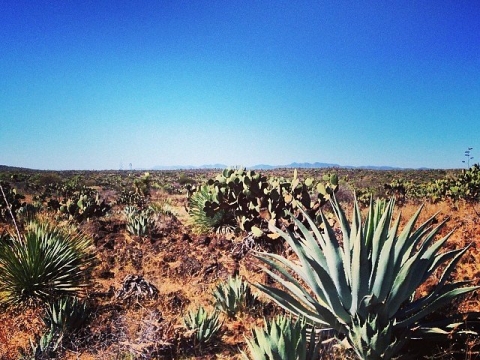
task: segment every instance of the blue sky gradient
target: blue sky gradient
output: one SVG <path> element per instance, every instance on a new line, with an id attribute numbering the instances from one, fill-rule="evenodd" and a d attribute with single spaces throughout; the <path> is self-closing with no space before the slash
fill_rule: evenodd
<path id="1" fill-rule="evenodd" d="M 294 162 L 326 162 L 344 165 L 386 165 L 402 167 L 461 168 L 466 147 L 473 147 L 472 156 L 480 149 L 480 3 L 476 1 L 360 1 L 15 1 L 5 0 L 0 3 L 0 164 L 41 169 L 117 169 L 130 163 L 136 168 L 148 168 L 158 165 L 197 165 L 217 163 L 248 166 L 260 163 L 276 165 Z"/>

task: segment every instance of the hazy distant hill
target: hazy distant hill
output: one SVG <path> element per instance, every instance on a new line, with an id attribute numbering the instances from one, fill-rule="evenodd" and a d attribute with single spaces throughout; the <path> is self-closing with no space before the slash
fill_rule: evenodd
<path id="1" fill-rule="evenodd" d="M 23 172 L 32 171 L 37 171 L 34 169 L 24 168 L 20 167 L 16 167 L 5 165 L 0 165 L 0 172 L 18 172 L 25 171 Z"/>
<path id="2" fill-rule="evenodd" d="M 387 166 L 344 166 L 337 164 L 316 162 L 314 163 L 307 163 L 309 162 L 301 163 L 294 162 L 286 165 L 280 165 L 258 164 L 253 166 L 247 167 L 248 169 L 259 170 L 265 170 L 283 168 L 295 168 L 299 169 L 304 168 L 342 168 L 361 169 L 384 170 L 398 170 L 402 168 Z M 177 170 L 186 169 L 184 170 L 193 169 L 221 169 L 229 167 L 223 164 L 212 164 L 214 165 L 190 166 L 192 165 L 180 166 L 155 166 L 150 170 Z"/>
<path id="3" fill-rule="evenodd" d="M 278 165 L 274 166 L 270 165 L 256 165 L 250 168 L 255 169 L 265 169 L 286 168 L 327 168 L 342 167 L 338 164 L 322 163 L 318 162 L 312 163 L 299 163 L 295 162 L 285 165 Z"/>
<path id="4" fill-rule="evenodd" d="M 151 170 L 181 170 L 186 169 L 184 170 L 191 169 L 223 169 L 229 166 L 222 164 L 214 164 L 212 165 L 208 164 L 206 165 L 196 166 L 190 165 L 180 166 L 182 165 L 162 166 L 156 166 L 150 169 Z"/>
<path id="5" fill-rule="evenodd" d="M 256 170 L 265 170 L 287 168 L 295 168 L 299 169 L 306 168 L 333 168 L 356 169 L 385 170 L 402 170 L 406 168 L 386 166 L 352 166 L 318 162 L 312 163 L 300 163 L 295 162 L 285 165 L 279 165 L 259 164 L 252 166 L 246 168 Z M 133 170 L 140 170 L 144 171 L 153 170 L 178 170 L 201 169 L 223 169 L 228 167 L 226 164 L 207 164 L 199 166 L 187 165 L 156 166 L 149 169 L 145 168 L 136 168 Z M 0 172 L 13 171 L 46 171 L 44 170 L 39 170 L 15 167 L 4 165 L 0 165 Z M 428 168 L 423 167 L 416 170 L 428 170 Z"/>

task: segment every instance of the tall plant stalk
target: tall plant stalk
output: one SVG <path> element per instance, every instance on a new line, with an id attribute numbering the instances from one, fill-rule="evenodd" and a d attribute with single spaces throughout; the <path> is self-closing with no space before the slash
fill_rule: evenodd
<path id="1" fill-rule="evenodd" d="M 0 188 L 1 192 L 10 214 L 12 218 L 13 223 L 17 233 L 18 239 L 20 241 L 22 241 L 21 235 L 14 216 L 11 210 L 11 206 L 8 201 L 6 197 L 5 193 L 1 184 L 0 183 Z"/>

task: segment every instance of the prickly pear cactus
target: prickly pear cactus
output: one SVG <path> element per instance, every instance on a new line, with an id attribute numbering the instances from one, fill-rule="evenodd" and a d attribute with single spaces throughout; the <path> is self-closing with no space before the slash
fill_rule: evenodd
<path id="1" fill-rule="evenodd" d="M 209 179 L 206 184 L 202 187 L 202 191 L 209 191 L 209 200 L 205 202 L 203 210 L 210 218 L 222 211 L 228 211 L 232 212 L 240 228 L 248 232 L 252 232 L 254 236 L 259 237 L 266 233 L 271 233 L 268 229 L 270 225 L 280 226 L 289 220 L 291 213 L 298 216 L 299 212 L 297 207 L 298 202 L 305 208 L 308 214 L 316 218 L 320 209 L 338 189 L 338 175 L 325 175 L 320 183 L 315 184 L 314 178 L 308 178 L 302 181 L 298 177 L 296 169 L 291 180 L 280 177 L 267 177 L 254 171 L 242 168 L 236 169 L 226 168 L 213 179 Z M 190 188 L 189 193 L 194 192 L 195 188 Z"/>

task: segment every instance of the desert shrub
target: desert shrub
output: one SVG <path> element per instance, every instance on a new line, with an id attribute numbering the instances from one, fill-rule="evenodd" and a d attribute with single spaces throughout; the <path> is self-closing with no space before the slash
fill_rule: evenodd
<path id="1" fill-rule="evenodd" d="M 13 305 L 35 301 L 47 301 L 60 296 L 73 295 L 87 286 L 86 276 L 93 263 L 93 257 L 89 251 L 90 239 L 79 233 L 71 234 L 47 223 L 32 222 L 28 225 L 24 238 L 12 238 L 0 244 L 0 282 L 3 286 L 0 290 L 0 304 Z"/>
<path id="2" fill-rule="evenodd" d="M 193 185 L 197 182 L 196 181 L 188 176 L 184 173 L 181 173 L 178 179 L 178 183 L 182 186 L 184 186 L 188 184 Z"/>
<path id="3" fill-rule="evenodd" d="M 59 204 L 59 212 L 79 222 L 94 217 L 100 217 L 105 215 L 110 210 L 111 206 L 106 203 L 104 199 L 100 199 L 99 194 L 95 191 L 89 188 L 84 187 L 77 191 L 73 192 L 70 196 L 63 199 Z"/>
<path id="4" fill-rule="evenodd" d="M 480 201 L 480 164 L 475 164 L 469 169 L 460 171 L 461 173 L 454 175 L 448 173 L 444 174 L 444 177 L 425 182 L 419 181 L 415 183 L 411 181 L 410 182 L 404 181 L 402 183 L 406 196 L 411 199 L 426 199 L 433 203 L 447 199 L 455 201 L 462 200 L 469 202 L 476 202 Z"/>
<path id="5" fill-rule="evenodd" d="M 315 331 L 310 326 L 310 336 L 308 336 L 307 330 L 308 326 L 306 322 L 300 319 L 293 321 L 290 316 L 280 315 L 271 320 L 265 322 L 264 328 L 255 328 L 251 338 L 247 340 L 247 344 L 249 356 L 245 353 L 242 354 L 245 360 L 268 360 L 272 359 L 285 360 L 318 360 L 320 357 L 320 343 L 315 341 Z"/>
<path id="6" fill-rule="evenodd" d="M 171 203 L 168 199 L 165 199 L 164 201 L 151 203 L 148 207 L 148 211 L 149 211 L 153 214 L 157 215 L 172 216 L 176 217 L 178 216 L 177 212 L 174 208 Z"/>
<path id="7" fill-rule="evenodd" d="M 462 255 L 467 251 L 468 247 L 441 253 L 439 252 L 452 233 L 435 242 L 434 240 L 444 223 L 431 227 L 433 218 L 414 229 L 421 207 L 399 233 L 400 218 L 393 220 L 394 201 L 371 203 L 366 219 L 363 223 L 359 207 L 355 201 L 351 224 L 347 219 L 341 207 L 333 197 L 332 203 L 342 235 L 342 241 L 338 240 L 335 230 L 326 222 L 324 232 L 320 231 L 306 214 L 312 233 L 299 220 L 295 220 L 299 233 L 278 231 L 296 253 L 299 262 L 295 262 L 274 254 L 263 253 L 257 256 L 275 271 L 264 269 L 282 288 L 258 284 L 257 287 L 286 310 L 320 326 L 331 328 L 346 337 L 360 359 L 390 359 L 397 355 L 409 337 L 420 337 L 439 333 L 438 326 L 430 326 L 424 318 L 441 307 L 450 303 L 461 295 L 475 290 L 479 287 L 464 287 L 465 282 L 448 283 L 448 279 Z M 416 294 L 418 287 L 438 271 L 443 270 L 436 275 L 439 280 L 427 295 Z M 453 330 L 456 325 L 450 324 Z"/>
<path id="8" fill-rule="evenodd" d="M 231 277 L 225 282 L 218 284 L 214 290 L 213 294 L 215 301 L 215 306 L 217 309 L 226 313 L 228 317 L 233 318 L 240 312 L 253 308 L 256 302 L 257 298 L 251 291 L 251 288 L 248 283 L 244 281 L 241 277 L 237 276 L 235 277 Z"/>
<path id="9" fill-rule="evenodd" d="M 135 206 L 140 208 L 144 208 L 146 206 L 146 202 L 147 202 L 146 198 L 133 190 L 126 189 L 122 189 L 122 190 L 117 200 L 118 203 L 121 204 L 129 206 Z"/>
<path id="10" fill-rule="evenodd" d="M 462 170 L 462 173 L 452 181 L 446 195 L 456 200 L 461 199 L 472 202 L 476 202 L 480 201 L 480 164 L 474 164 L 470 169 L 466 170 Z"/>
<path id="11" fill-rule="evenodd" d="M 151 186 L 151 178 L 150 173 L 146 172 L 143 176 L 134 179 L 133 185 L 135 190 L 135 193 L 145 198 L 150 196 Z"/>

